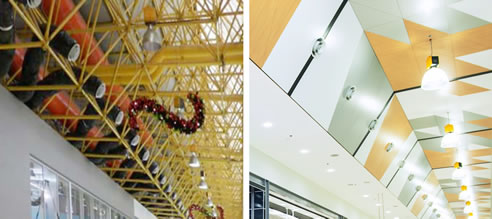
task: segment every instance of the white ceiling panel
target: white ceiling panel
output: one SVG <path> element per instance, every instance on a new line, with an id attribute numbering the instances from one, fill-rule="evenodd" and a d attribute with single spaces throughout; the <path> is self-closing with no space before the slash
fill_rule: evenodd
<path id="1" fill-rule="evenodd" d="M 319 122 L 325 129 L 329 128 L 332 116 L 335 110 L 339 95 L 342 91 L 344 83 L 350 68 L 356 50 L 363 36 L 363 31 L 350 5 L 347 4 L 330 32 L 328 36 L 328 40 L 333 40 L 333 43 L 327 42 L 327 47 L 323 53 L 314 59 L 302 78 L 292 96 L 295 100 Z"/>
<path id="2" fill-rule="evenodd" d="M 308 1 L 302 1 L 299 5 L 264 65 L 263 70 L 280 85 L 281 88 L 288 91 L 301 71 L 301 70 L 311 54 L 312 48 L 316 39 L 321 38 L 343 0 L 310 0 Z"/>

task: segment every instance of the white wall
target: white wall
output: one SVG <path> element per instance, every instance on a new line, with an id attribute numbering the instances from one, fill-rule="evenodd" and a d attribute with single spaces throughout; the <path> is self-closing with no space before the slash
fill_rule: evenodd
<path id="1" fill-rule="evenodd" d="M 357 208 L 349 203 L 344 201 L 338 197 L 292 170 L 257 149 L 253 145 L 250 148 L 250 172 L 274 183 L 302 197 L 328 209 L 344 216 L 350 219 L 373 219 L 362 212 Z"/>
<path id="2" fill-rule="evenodd" d="M 134 199 L 120 187 L 115 184 L 109 177 L 89 161 L 77 150 L 72 146 L 28 108 L 9 93 L 5 88 L 0 86 L 0 218 L 11 219 L 22 219 L 31 217 L 29 170 L 30 154 L 70 180 L 125 214 L 130 216 L 134 216 Z"/>

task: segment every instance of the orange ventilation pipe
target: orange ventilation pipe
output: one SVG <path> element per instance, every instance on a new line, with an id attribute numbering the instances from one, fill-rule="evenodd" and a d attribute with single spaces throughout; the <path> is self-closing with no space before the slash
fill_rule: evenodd
<path id="1" fill-rule="evenodd" d="M 102 65 L 108 65 L 109 61 L 105 58 L 102 49 L 97 46 L 97 42 L 90 33 L 85 32 L 83 33 L 77 33 L 70 35 L 81 45 L 81 58 L 83 61 L 87 56 L 87 64 L 91 65 L 95 65 L 102 59 Z M 54 9 L 55 13 L 58 12 L 58 14 L 53 14 L 53 21 L 56 25 L 60 25 L 63 20 L 76 8 L 72 0 L 43 0 L 41 7 L 45 14 L 49 14 L 52 4 L 56 4 Z M 79 108 L 75 104 L 71 102 L 67 95 L 62 95 L 60 91 L 55 98 L 58 101 L 53 100 L 47 107 L 49 111 L 55 114 L 59 113 L 63 114 L 67 111 L 80 114 L 80 110 L 76 110 L 71 108 Z M 83 17 L 78 12 L 62 27 L 66 30 L 78 29 L 79 30 L 86 30 L 88 27 Z M 123 93 L 122 97 L 118 100 L 117 104 L 123 112 L 127 113 L 131 100 L 127 94 Z M 153 140 L 150 133 L 142 127 L 142 132 L 138 134 L 141 136 L 142 142 L 147 142 L 147 146 L 152 144 Z M 112 91 L 113 89 L 112 95 L 108 99 L 113 102 L 115 101 L 119 93 L 124 92 L 123 87 L 114 85 Z M 88 137 L 97 137 L 95 136 L 89 136 L 95 134 L 99 137 L 103 137 L 102 133 L 98 130 L 92 130 L 89 132 Z M 139 118 L 139 123 L 143 123 Z M 93 129 L 98 129 L 96 126 Z M 76 127 L 74 124 L 72 127 Z"/>

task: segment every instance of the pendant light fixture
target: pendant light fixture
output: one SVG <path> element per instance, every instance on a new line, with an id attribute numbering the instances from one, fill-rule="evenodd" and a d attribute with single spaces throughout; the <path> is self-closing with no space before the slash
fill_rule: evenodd
<path id="1" fill-rule="evenodd" d="M 463 169 L 461 164 L 459 165 L 454 165 L 455 169 L 452 174 L 452 179 L 455 180 L 461 180 L 465 178 L 465 171 Z M 456 162 L 459 163 L 461 162 Z"/>
<path id="2" fill-rule="evenodd" d="M 208 186 L 205 180 L 205 175 L 203 170 L 201 170 L 200 175 L 201 173 L 200 181 L 199 186 L 198 184 L 199 189 L 206 190 L 208 189 Z"/>
<path id="3" fill-rule="evenodd" d="M 472 208 L 471 203 L 470 201 L 466 201 L 465 204 L 464 213 L 467 214 L 472 213 Z"/>
<path id="4" fill-rule="evenodd" d="M 445 134 L 443 138 L 442 137 L 441 146 L 443 148 L 454 148 L 458 146 L 459 142 L 459 136 L 455 133 L 454 132 L 454 126 L 450 123 L 449 114 L 448 112 L 448 124 L 445 126 L 444 127 Z"/>
<path id="5" fill-rule="evenodd" d="M 200 166 L 200 161 L 199 161 L 197 156 L 195 152 L 191 152 L 190 160 L 189 161 L 188 165 L 192 168 L 199 168 Z"/>
<path id="6" fill-rule="evenodd" d="M 424 75 L 422 80 L 421 87 L 424 90 L 438 90 L 446 86 L 449 82 L 449 80 L 446 74 L 442 69 L 438 68 L 439 64 L 439 57 L 437 56 L 433 56 L 432 38 L 429 35 L 429 40 L 431 48 L 431 54 L 427 59 L 426 63 L 427 71 Z"/>
<path id="7" fill-rule="evenodd" d="M 147 24 L 147 29 L 143 37 L 143 49 L 147 51 L 156 51 L 160 49 L 162 40 L 161 36 L 159 32 L 155 27 L 157 20 L 157 13 L 154 7 L 150 6 L 148 6 L 143 9 L 144 15 L 144 19 L 146 26 Z"/>
<path id="8" fill-rule="evenodd" d="M 461 192 L 459 194 L 459 200 L 466 201 L 466 200 L 470 200 L 471 196 L 470 192 L 468 191 L 467 186 L 463 185 L 461 187 Z"/>

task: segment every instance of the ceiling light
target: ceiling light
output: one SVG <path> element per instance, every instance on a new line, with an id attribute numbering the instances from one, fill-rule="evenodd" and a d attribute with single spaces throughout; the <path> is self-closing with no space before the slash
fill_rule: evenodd
<path id="1" fill-rule="evenodd" d="M 386 144 L 385 147 L 385 151 L 388 152 L 389 152 L 393 149 L 394 145 L 392 142 L 390 142 Z"/>
<path id="2" fill-rule="evenodd" d="M 351 100 L 356 90 L 356 86 L 351 86 L 347 88 L 345 92 L 345 99 L 347 100 Z"/>
<path id="3" fill-rule="evenodd" d="M 207 206 L 210 207 L 212 207 L 214 205 L 210 197 L 209 197 L 207 202 Z"/>
<path id="4" fill-rule="evenodd" d="M 410 174 L 408 177 L 408 181 L 412 181 L 414 179 L 415 175 L 414 174 Z"/>
<path id="5" fill-rule="evenodd" d="M 326 172 L 331 173 L 336 171 L 336 170 L 332 168 L 330 168 L 326 170 L 328 171 Z"/>
<path id="6" fill-rule="evenodd" d="M 156 9 L 150 6 L 148 6 L 143 9 L 144 13 L 144 21 L 148 28 L 144 34 L 142 41 L 143 45 L 143 49 L 147 51 L 156 51 L 160 49 L 162 40 L 159 32 L 158 29 L 153 28 L 157 21 L 157 14 Z"/>
<path id="7" fill-rule="evenodd" d="M 310 153 L 310 151 L 306 149 L 301 149 L 299 152 L 302 154 L 306 154 Z"/>
<path id="8" fill-rule="evenodd" d="M 441 69 L 436 67 L 432 67 L 425 73 L 421 85 L 422 89 L 427 90 L 438 90 L 444 87 L 449 83 L 449 79 L 447 77 L 446 73 Z"/>
<path id="9" fill-rule="evenodd" d="M 268 128 L 272 127 L 274 125 L 270 122 L 265 122 L 264 124 L 263 122 L 263 127 Z"/>
<path id="10" fill-rule="evenodd" d="M 464 213 L 467 214 L 471 213 L 472 212 L 472 208 L 470 200 L 469 202 L 468 200 L 465 204 Z"/>
<path id="11" fill-rule="evenodd" d="M 376 203 L 377 208 L 378 207 L 382 206 L 382 204 L 380 203 Z"/>
<path id="12" fill-rule="evenodd" d="M 205 177 L 203 169 L 201 172 L 200 182 L 198 186 L 200 188 L 198 189 L 207 190 L 208 188 L 208 186 L 206 182 L 205 181 Z"/>
<path id="13" fill-rule="evenodd" d="M 322 38 L 318 38 L 315 42 L 314 46 L 313 44 L 312 52 L 312 56 L 315 57 L 322 53 L 324 49 L 326 43 L 324 39 Z"/>
<path id="14" fill-rule="evenodd" d="M 394 219 L 399 219 L 399 217 L 394 217 Z"/>
<path id="15" fill-rule="evenodd" d="M 448 124 L 444 126 L 444 130 L 445 134 L 443 138 L 442 137 L 441 146 L 443 148 L 453 148 L 458 146 L 459 142 L 459 138 L 454 132 L 454 128 L 453 124 L 451 124 L 449 116 L 449 111 L 448 114 Z"/>
<path id="16" fill-rule="evenodd" d="M 449 82 L 449 80 L 446 74 L 443 70 L 438 68 L 439 63 L 439 59 L 438 56 L 433 56 L 432 53 L 433 53 L 432 48 L 432 40 L 430 37 L 431 53 L 431 57 L 430 55 L 427 59 L 426 64 L 428 70 L 424 75 L 422 80 L 421 87 L 424 90 L 438 90 L 446 86 Z"/>
<path id="17" fill-rule="evenodd" d="M 471 199 L 471 195 L 467 188 L 468 187 L 464 185 L 462 186 L 461 187 L 461 192 L 459 194 L 459 200 L 460 200 L 464 201 L 469 200 Z"/>
<path id="18" fill-rule="evenodd" d="M 390 214 L 392 212 L 388 210 L 387 209 L 386 214 Z"/>
<path id="19" fill-rule="evenodd" d="M 370 195 L 366 194 L 362 196 L 365 198 L 368 198 L 369 196 Z"/>
<path id="20" fill-rule="evenodd" d="M 192 152 L 190 158 L 188 165 L 192 168 L 198 168 L 200 167 L 200 163 L 198 158 L 195 152 Z"/>

